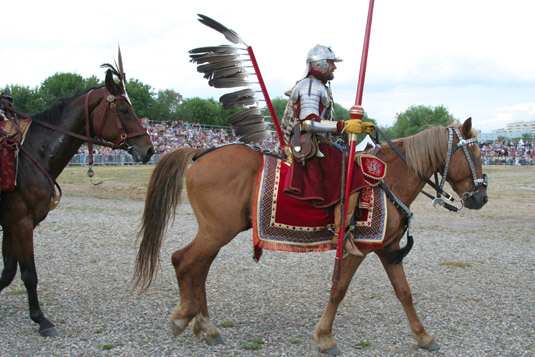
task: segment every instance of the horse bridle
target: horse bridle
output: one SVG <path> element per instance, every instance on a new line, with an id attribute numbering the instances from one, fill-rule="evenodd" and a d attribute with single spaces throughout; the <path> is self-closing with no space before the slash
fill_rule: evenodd
<path id="1" fill-rule="evenodd" d="M 458 128 L 448 127 L 449 136 L 448 137 L 448 151 L 446 161 L 445 163 L 441 181 L 437 191 L 437 196 L 434 200 L 433 205 L 439 204 L 439 205 L 443 206 L 443 202 L 440 201 L 440 194 L 445 192 L 443 189 L 446 179 L 452 155 L 459 149 L 462 148 L 471 171 L 474 186 L 469 192 L 464 192 L 461 196 L 461 203 L 478 192 L 480 187 L 482 186 L 486 188 L 488 185 L 488 176 L 484 173 L 482 178 L 477 178 L 477 175 L 474 164 L 468 151 L 467 146 L 474 145 L 478 145 L 478 141 L 476 137 L 468 139 L 463 138 Z M 452 147 L 453 141 L 453 136 L 454 132 L 457 135 L 458 143 Z M 435 183 L 438 182 L 437 176 L 435 172 Z"/>
<path id="2" fill-rule="evenodd" d="M 448 127 L 449 136 L 448 139 L 448 149 L 446 161 L 442 174 L 442 180 L 438 185 L 438 172 L 434 173 L 435 182 L 431 181 L 428 177 L 419 172 L 417 173 L 419 177 L 429 185 L 436 190 L 436 197 L 422 190 L 421 192 L 425 195 L 433 200 L 433 207 L 440 206 L 456 212 L 461 210 L 464 206 L 463 201 L 477 193 L 481 186 L 488 187 L 488 177 L 484 173 L 482 178 L 477 178 L 475 167 L 468 151 L 467 146 L 477 144 L 477 138 L 464 139 L 458 128 Z M 460 202 L 461 206 L 460 208 L 451 205 L 444 201 L 443 197 L 453 203 L 458 201 L 452 195 L 444 191 L 443 187 L 445 183 L 452 155 L 460 148 L 464 149 L 463 150 L 471 171 L 472 178 L 474 183 L 474 188 L 471 190 L 462 194 Z M 403 160 L 407 164 L 407 158 L 382 131 L 376 127 L 375 129 L 376 133 L 381 135 L 384 139 Z M 404 205 L 395 196 L 394 202 L 400 206 L 410 215 L 410 211 L 404 208 Z M 453 134 L 455 133 L 460 141 L 453 147 Z M 378 136 L 374 140 L 378 143 Z"/>
<path id="3" fill-rule="evenodd" d="M 95 137 L 100 137 L 106 122 L 108 110 L 111 109 L 116 120 L 116 124 L 121 133 L 120 137 L 113 143 L 95 139 L 90 136 L 89 107 L 89 99 L 91 94 L 95 89 L 89 90 L 84 99 L 84 109 L 86 129 L 86 136 L 71 132 L 59 127 L 38 119 L 32 118 L 28 115 L 15 109 L 11 106 L 6 106 L 5 109 L 10 112 L 15 113 L 26 119 L 29 119 L 41 125 L 62 133 L 82 140 L 88 143 L 89 153 L 89 166 L 93 165 L 93 154 L 92 145 L 95 144 L 116 149 L 120 148 L 129 151 L 131 147 L 127 144 L 127 139 L 143 135 L 149 135 L 147 130 L 127 134 L 124 129 L 121 123 L 116 103 L 113 103 L 117 100 L 125 100 L 131 105 L 130 101 L 126 95 L 122 95 L 117 97 L 111 94 L 105 86 L 100 88 L 103 96 L 109 103 L 105 110 Z M 49 181 L 53 189 L 54 193 L 52 198 L 51 209 L 58 205 L 62 195 L 61 188 L 39 161 L 38 162 L 24 146 L 18 144 L 17 146 L 24 152 L 45 175 Z M 57 187 L 59 192 L 59 197 L 56 197 L 56 192 L 55 187 Z"/>
<path id="4" fill-rule="evenodd" d="M 115 149 L 119 148 L 128 151 L 132 148 L 127 144 L 127 139 L 143 135 L 149 135 L 146 130 L 127 134 L 126 133 L 121 123 L 116 103 L 114 102 L 117 100 L 125 100 L 131 105 L 130 101 L 126 95 L 121 95 L 117 97 L 111 94 L 106 87 L 101 87 L 103 98 L 109 102 L 109 106 L 107 106 L 105 110 L 96 134 L 96 137 L 100 137 L 106 123 L 108 110 L 111 110 L 115 118 L 116 124 L 121 133 L 120 137 L 113 143 L 105 142 L 92 139 L 90 135 L 89 106 L 89 100 L 91 93 L 96 89 L 91 89 L 85 96 L 84 108 L 86 127 L 86 136 L 85 140 L 88 144 L 89 158 L 89 166 L 93 165 L 93 143 Z"/>

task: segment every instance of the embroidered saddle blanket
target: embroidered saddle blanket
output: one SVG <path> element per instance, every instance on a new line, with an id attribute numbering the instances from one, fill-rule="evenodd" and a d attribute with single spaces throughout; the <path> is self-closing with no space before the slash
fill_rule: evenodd
<path id="1" fill-rule="evenodd" d="M 31 119 L 16 119 L 16 123 L 14 120 L 0 120 L 0 191 L 11 191 L 15 189 L 17 172 L 17 163 L 18 145 L 22 143 L 31 123 Z"/>
<path id="2" fill-rule="evenodd" d="M 255 251 L 255 256 L 259 257 L 262 249 L 295 252 L 318 252 L 332 250 L 330 243 L 333 236 L 334 220 L 333 209 L 322 209 L 313 207 L 311 203 L 288 196 L 283 193 L 283 185 L 286 176 L 289 172 L 290 166 L 280 159 L 264 156 L 264 162 L 258 174 L 257 181 L 257 189 L 253 209 L 253 232 Z M 366 186 L 361 192 L 359 200 L 359 206 L 354 217 L 355 221 L 354 238 L 359 248 L 370 249 L 381 249 L 384 236 L 387 216 L 385 193 L 378 187 Z"/>

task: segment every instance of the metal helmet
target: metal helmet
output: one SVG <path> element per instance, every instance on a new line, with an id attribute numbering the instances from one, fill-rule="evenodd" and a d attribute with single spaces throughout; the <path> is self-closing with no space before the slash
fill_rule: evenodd
<path id="1" fill-rule="evenodd" d="M 307 65 L 309 66 L 309 70 L 313 69 L 325 74 L 328 67 L 327 61 L 330 60 L 336 62 L 341 62 L 342 60 L 336 56 L 330 47 L 321 45 L 317 45 L 311 49 L 308 53 L 307 58 Z"/>

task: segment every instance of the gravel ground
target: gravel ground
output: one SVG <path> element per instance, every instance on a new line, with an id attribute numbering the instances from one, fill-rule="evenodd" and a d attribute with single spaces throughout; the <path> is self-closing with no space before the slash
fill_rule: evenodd
<path id="1" fill-rule="evenodd" d="M 45 314 L 56 323 L 61 336 L 57 338 L 43 338 L 38 335 L 37 326 L 29 318 L 26 293 L 18 274 L 13 283 L 0 294 L 0 356 L 94 356 L 98 355 L 147 356 L 318 356 L 312 335 L 329 297 L 334 252 L 301 254 L 265 251 L 259 263 L 252 262 L 252 236 L 250 232 L 242 233 L 220 252 L 212 267 L 208 280 L 207 289 L 211 317 L 216 325 L 229 320 L 235 323 L 234 327 L 220 329 L 227 345 L 211 347 L 194 337 L 190 328 L 176 338 L 172 336 L 169 315 L 178 301 L 178 289 L 170 261 L 172 252 L 186 244 L 195 235 L 196 223 L 189 205 L 183 206 L 168 233 L 162 251 L 162 269 L 156 281 L 146 294 L 139 296 L 130 286 L 137 249 L 134 242 L 143 208 L 141 201 L 102 199 L 71 196 L 67 194 L 60 205 L 35 231 L 35 248 L 39 279 L 40 300 Z M 418 313 L 425 327 L 441 346 L 439 351 L 430 353 L 419 349 L 410 334 L 406 318 L 377 257 L 370 255 L 360 267 L 336 318 L 333 333 L 346 356 L 535 356 L 535 241 L 533 237 L 535 209 L 532 185 L 527 187 L 521 212 L 509 212 L 516 201 L 493 199 L 480 211 L 462 210 L 459 214 L 434 209 L 423 195 L 412 207 L 415 217 L 412 230 L 415 240 L 414 248 L 405 261 L 405 267 Z M 260 350 L 245 349 L 255 339 L 264 341 Z"/>

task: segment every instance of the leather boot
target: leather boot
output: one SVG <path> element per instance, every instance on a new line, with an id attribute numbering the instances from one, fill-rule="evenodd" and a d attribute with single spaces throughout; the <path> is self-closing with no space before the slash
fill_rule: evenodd
<path id="1" fill-rule="evenodd" d="M 349 225 L 355 209 L 359 196 L 359 192 L 353 194 L 349 197 L 346 217 L 344 223 L 345 225 L 344 230 Z M 333 248 L 337 247 L 338 241 L 338 236 L 340 227 L 341 209 L 341 205 L 339 202 L 335 207 L 334 212 L 335 234 L 332 239 L 331 244 Z M 350 236 L 343 240 L 345 241 L 343 248 L 346 252 L 351 255 L 358 257 L 364 257 L 363 253 L 359 250 L 353 241 L 351 233 Z M 344 237 L 349 233 L 345 232 Z"/>

